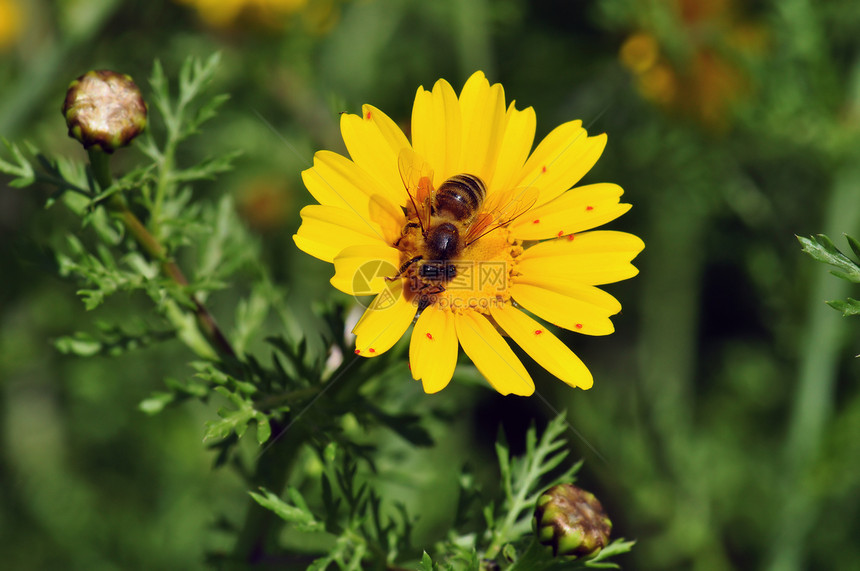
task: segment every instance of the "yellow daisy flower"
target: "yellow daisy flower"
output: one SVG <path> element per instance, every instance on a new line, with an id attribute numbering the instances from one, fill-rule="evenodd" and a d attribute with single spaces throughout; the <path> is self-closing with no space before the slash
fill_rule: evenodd
<path id="1" fill-rule="evenodd" d="M 507 108 L 501 84 L 490 85 L 481 71 L 470 77 L 458 98 L 448 81 L 439 80 L 430 92 L 419 87 L 413 109 L 410 142 L 399 127 L 379 109 L 365 104 L 360 115 L 342 114 L 341 131 L 351 159 L 329 151 L 316 152 L 313 166 L 302 173 L 305 185 L 319 203 L 302 209 L 302 224 L 294 238 L 300 250 L 335 265 L 334 287 L 351 295 L 378 294 L 354 329 L 357 355 L 374 358 L 391 348 L 413 324 L 409 353 L 411 373 L 429 394 L 447 386 L 456 366 L 459 345 L 491 385 L 502 394 L 531 395 L 535 389 L 532 379 L 500 332 L 504 332 L 538 363 L 570 386 L 588 389 L 593 377 L 581 360 L 536 318 L 587 335 L 607 335 L 615 330 L 609 318 L 621 310 L 618 300 L 595 286 L 630 278 L 639 272 L 630 262 L 645 246 L 637 236 L 617 231 L 587 231 L 623 215 L 631 206 L 618 202 L 623 189 L 607 182 L 572 188 L 595 164 L 606 144 L 605 134 L 589 137 L 579 120 L 556 127 L 531 153 L 537 122 L 532 108 L 517 110 L 513 102 Z"/>
<path id="2" fill-rule="evenodd" d="M 201 18 L 207 23 L 216 27 L 225 27 L 236 21 L 245 10 L 257 16 L 260 22 L 274 23 L 270 19 L 296 13 L 304 7 L 308 0 L 176 0 L 180 3 L 189 4 L 196 8 Z"/>

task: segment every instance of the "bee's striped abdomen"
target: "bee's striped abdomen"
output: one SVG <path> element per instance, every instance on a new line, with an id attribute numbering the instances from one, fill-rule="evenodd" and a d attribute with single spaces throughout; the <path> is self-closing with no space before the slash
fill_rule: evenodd
<path id="1" fill-rule="evenodd" d="M 468 174 L 460 174 L 452 177 L 443 182 L 436 192 L 436 209 L 437 213 L 447 212 L 457 220 L 463 221 L 473 217 L 480 209 L 486 196 L 486 188 L 484 183 L 479 177 Z"/>

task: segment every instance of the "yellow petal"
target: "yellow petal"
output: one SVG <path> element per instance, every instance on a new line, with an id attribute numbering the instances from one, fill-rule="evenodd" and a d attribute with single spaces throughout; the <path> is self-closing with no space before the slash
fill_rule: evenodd
<path id="1" fill-rule="evenodd" d="M 497 162 L 503 135 L 505 130 L 506 114 L 503 87 L 499 84 L 490 85 L 483 73 L 479 71 L 473 74 L 464 86 L 459 100 L 461 111 L 463 140 L 461 161 L 457 170 L 479 176 L 485 181 L 491 180 Z"/>
<path id="2" fill-rule="evenodd" d="M 516 276 L 516 282 L 510 288 L 511 295 L 518 304 L 535 315 L 558 326 L 580 333 L 591 335 L 606 335 L 615 331 L 609 316 L 620 311 L 620 304 L 611 296 L 594 287 L 572 284 L 548 283 L 542 280 L 539 284 L 522 281 L 525 276 Z"/>
<path id="3" fill-rule="evenodd" d="M 392 197 L 392 191 L 380 183 L 352 161 L 336 153 L 328 151 L 320 151 L 314 154 L 314 166 L 302 172 L 302 178 L 307 188 L 314 198 L 322 205 L 335 206 L 355 212 L 359 216 L 367 217 L 369 213 L 371 197 L 375 195 L 382 195 L 395 204 L 405 204 L 406 194 Z"/>
<path id="4" fill-rule="evenodd" d="M 537 275 L 516 275 L 513 279 L 514 284 L 521 284 L 545 289 L 583 302 L 601 310 L 607 315 L 613 315 L 621 311 L 621 304 L 610 294 L 596 287 L 578 283 L 568 280 L 553 278 L 539 274 Z"/>
<path id="5" fill-rule="evenodd" d="M 493 388 L 503 395 L 512 394 L 528 396 L 534 392 L 534 384 L 527 371 L 508 345 L 486 317 L 473 311 L 468 311 L 454 316 L 455 325 L 458 338 L 465 352 Z"/>
<path id="6" fill-rule="evenodd" d="M 324 261 L 333 262 L 335 256 L 348 246 L 363 244 L 386 245 L 384 233 L 378 225 L 349 211 L 337 207 L 318 205 L 311 205 L 301 209 L 302 224 L 293 238 L 297 246 L 307 253 Z"/>
<path id="7" fill-rule="evenodd" d="M 422 380 L 424 391 L 429 394 L 439 392 L 450 382 L 456 366 L 458 351 L 457 335 L 452 314 L 448 311 L 440 310 L 431 305 L 422 312 L 415 324 L 411 338 L 409 355 L 411 372 L 414 379 Z"/>
<path id="8" fill-rule="evenodd" d="M 524 240 L 540 240 L 567 235 L 597 227 L 617 218 L 629 210 L 632 205 L 618 202 L 623 190 L 620 186 L 609 183 L 599 183 L 571 189 L 549 203 L 531 210 L 513 222 L 509 227 L 515 237 Z"/>
<path id="9" fill-rule="evenodd" d="M 534 186 L 540 189 L 541 193 L 536 205 L 539 206 L 555 198 L 578 182 L 594 165 L 602 153 L 606 143 L 606 135 L 602 134 L 588 138 L 586 130 L 581 127 L 581 121 L 577 120 L 560 125 L 545 137 L 525 164 L 515 186 Z"/>
<path id="10" fill-rule="evenodd" d="M 417 310 L 417 305 L 408 300 L 403 294 L 403 279 L 392 283 L 391 287 L 384 290 L 375 298 L 368 309 L 353 329 L 356 339 L 356 354 L 365 357 L 375 357 L 390 349 L 403 335 L 411 323 Z"/>
<path id="11" fill-rule="evenodd" d="M 529 107 L 521 111 L 517 110 L 513 101 L 509 107 L 506 115 L 505 128 L 494 173 L 488 188 L 490 192 L 509 189 L 514 187 L 514 177 L 519 174 L 531 150 L 534 140 L 536 125 L 536 117 L 533 108 Z"/>
<path id="12" fill-rule="evenodd" d="M 539 275 L 545 277 L 571 281 L 587 285 L 598 285 L 617 282 L 635 276 L 639 271 L 630 263 L 642 250 L 645 244 L 636 235 L 613 231 L 593 231 L 545 241 L 528 248 L 519 259 L 516 271 L 525 276 Z"/>
<path id="13" fill-rule="evenodd" d="M 400 150 L 409 146 L 408 140 L 397 125 L 381 111 L 369 105 L 363 105 L 362 116 L 347 114 L 341 115 L 341 132 L 348 151 L 354 162 L 377 181 L 382 188 L 377 190 L 397 205 L 405 202 L 406 196 L 398 170 L 397 160 Z"/>
<path id="14" fill-rule="evenodd" d="M 369 211 L 369 220 L 381 228 L 385 243 L 393 245 L 402 235 L 404 227 L 406 223 L 405 215 L 403 209 L 395 205 L 382 195 L 375 195 L 370 198 Z"/>
<path id="15" fill-rule="evenodd" d="M 541 366 L 570 386 L 588 389 L 593 385 L 593 378 L 589 370 L 579 358 L 562 342 L 545 327 L 524 313 L 509 305 L 491 306 L 491 314 L 500 327 Z"/>
<path id="16" fill-rule="evenodd" d="M 440 79 L 434 86 L 431 93 L 419 87 L 414 103 L 412 118 L 412 137 L 414 151 L 430 163 L 434 170 L 434 185 L 438 187 L 445 179 L 457 173 L 460 161 L 462 137 L 460 104 L 454 91 L 448 82 Z"/>
<path id="17" fill-rule="evenodd" d="M 349 246 L 341 251 L 334 259 L 335 275 L 331 280 L 331 284 L 342 292 L 352 295 L 363 296 L 377 294 L 392 286 L 393 282 L 385 279 L 397 275 L 400 259 L 400 252 L 395 248 L 382 244 Z"/>

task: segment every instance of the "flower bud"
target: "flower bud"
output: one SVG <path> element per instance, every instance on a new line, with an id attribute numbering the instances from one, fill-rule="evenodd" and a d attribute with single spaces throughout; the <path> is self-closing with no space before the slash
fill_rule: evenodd
<path id="1" fill-rule="evenodd" d="M 552 546 L 554 556 L 588 556 L 596 553 L 608 544 L 612 525 L 600 503 L 594 495 L 571 484 L 560 484 L 545 491 L 538 499 L 535 511 L 535 519 L 538 537 L 541 544 Z"/>
<path id="2" fill-rule="evenodd" d="M 96 147 L 107 153 L 111 153 L 118 148 L 128 145 L 146 127 L 147 109 L 140 91 L 130 76 L 107 70 L 89 71 L 72 82 L 68 89 L 62 111 L 69 129 L 69 136 L 78 140 L 87 148 Z"/>

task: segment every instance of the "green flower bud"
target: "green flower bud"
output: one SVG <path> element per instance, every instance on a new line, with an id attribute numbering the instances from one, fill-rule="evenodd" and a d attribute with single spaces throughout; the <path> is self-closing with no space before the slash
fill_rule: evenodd
<path id="1" fill-rule="evenodd" d="M 147 109 L 140 91 L 130 76 L 107 70 L 89 71 L 72 82 L 68 89 L 62 111 L 67 123 L 70 137 L 77 139 L 87 148 L 96 147 L 107 153 L 111 153 L 118 148 L 128 145 L 146 127 Z"/>
<path id="2" fill-rule="evenodd" d="M 571 484 L 561 484 L 546 490 L 538 499 L 535 512 L 535 519 L 538 539 L 541 544 L 552 546 L 554 556 L 588 556 L 596 553 L 608 544 L 612 524 L 603 509 L 600 503 L 594 495 Z"/>

